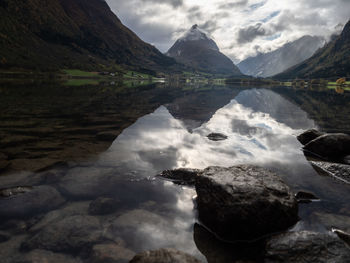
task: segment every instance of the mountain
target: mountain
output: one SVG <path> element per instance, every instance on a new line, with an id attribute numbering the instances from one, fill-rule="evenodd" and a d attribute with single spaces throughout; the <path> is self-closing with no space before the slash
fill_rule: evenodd
<path id="1" fill-rule="evenodd" d="M 275 76 L 275 78 L 279 79 L 310 78 L 327 78 L 350 77 L 350 19 L 345 26 L 341 34 L 336 38 L 330 42 L 323 48 L 315 53 L 312 57 L 301 63 L 287 70 L 282 73 Z"/>
<path id="2" fill-rule="evenodd" d="M 309 58 L 320 48 L 324 46 L 325 42 L 324 38 L 313 36 L 303 36 L 303 37 L 292 42 L 288 43 L 284 45 L 280 48 L 274 51 L 266 53 L 261 53 L 254 57 L 250 57 L 242 61 L 237 65 L 243 74 L 244 74 L 256 77 L 269 77 L 277 74 L 282 72 L 287 69 Z"/>
<path id="3" fill-rule="evenodd" d="M 104 0 L 0 0 L 0 68 L 27 68 L 43 70 L 66 68 L 95 69 L 115 64 L 127 65 L 155 70 L 163 69 L 176 65 L 175 60 L 164 55 L 154 47 L 144 42 L 131 31 L 123 25 Z"/>
<path id="4" fill-rule="evenodd" d="M 168 50 L 167 55 L 174 58 L 179 62 L 184 64 L 197 70 L 209 73 L 219 74 L 242 75 L 240 71 L 233 63 L 228 57 L 221 53 L 216 43 L 210 38 L 195 24 L 184 36 L 177 40 L 173 46 Z"/>

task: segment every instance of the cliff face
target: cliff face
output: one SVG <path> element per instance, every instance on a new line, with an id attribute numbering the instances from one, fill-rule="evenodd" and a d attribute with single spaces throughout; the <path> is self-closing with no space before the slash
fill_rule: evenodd
<path id="1" fill-rule="evenodd" d="M 174 60 L 164 55 L 155 48 L 139 39 L 134 33 L 124 26 L 114 13 L 110 9 L 106 2 L 101 0 L 0 0 L 0 66 L 4 68 L 12 67 L 45 69 L 68 68 L 94 69 L 102 65 L 110 65 L 114 63 L 128 65 L 156 70 L 172 67 L 176 64 Z"/>
<path id="2" fill-rule="evenodd" d="M 282 73 L 275 76 L 275 78 L 282 79 L 305 78 L 327 78 L 346 77 L 350 77 L 350 20 L 345 26 L 340 36 L 330 42 L 323 48 L 317 52 L 310 58 L 303 62 L 289 69 Z"/>

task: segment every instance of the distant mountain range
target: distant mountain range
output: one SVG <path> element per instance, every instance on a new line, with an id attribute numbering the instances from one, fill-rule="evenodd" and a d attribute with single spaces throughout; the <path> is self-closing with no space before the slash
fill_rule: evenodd
<path id="1" fill-rule="evenodd" d="M 123 25 L 104 0 L 0 0 L 0 68 L 28 68 L 42 70 L 54 70 L 64 68 L 76 68 L 90 70 L 96 70 L 116 64 L 161 71 L 174 69 L 177 65 L 174 59 L 164 55 L 154 47 L 144 42 L 131 31 Z"/>
<path id="2" fill-rule="evenodd" d="M 327 78 L 346 77 L 350 77 L 350 21 L 348 21 L 340 35 L 330 42 L 323 48 L 316 52 L 312 57 L 301 63 L 287 70 L 282 73 L 275 76 L 275 78 L 279 79 L 310 78 Z"/>
<path id="3" fill-rule="evenodd" d="M 217 45 L 213 39 L 209 38 L 205 32 L 200 29 L 197 25 L 194 25 L 185 35 L 177 40 L 174 45 L 170 48 L 166 54 L 167 55 L 176 59 L 177 61 L 197 70 L 210 73 L 219 74 L 226 74 L 239 76 L 243 74 L 240 71 L 228 57 L 221 53 Z"/>
<path id="4" fill-rule="evenodd" d="M 277 74 L 282 72 L 287 69 L 311 57 L 317 50 L 325 45 L 325 39 L 321 37 L 311 36 L 305 36 L 292 42 L 288 43 L 284 45 L 280 48 L 271 52 L 265 53 L 261 53 L 254 57 L 250 57 L 242 61 L 237 65 L 243 74 L 256 77 L 270 77 Z"/>

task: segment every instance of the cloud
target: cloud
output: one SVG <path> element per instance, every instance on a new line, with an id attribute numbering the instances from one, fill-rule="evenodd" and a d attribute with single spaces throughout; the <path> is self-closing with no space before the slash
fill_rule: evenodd
<path id="1" fill-rule="evenodd" d="M 141 39 L 154 45 L 163 52 L 167 51 L 182 34 L 194 24 L 200 25 L 214 38 L 222 52 L 227 55 L 235 62 L 254 55 L 258 52 L 267 52 L 278 48 L 305 35 L 319 35 L 327 38 L 337 31 L 335 27 L 339 24 L 344 24 L 349 20 L 350 0 L 290 0 L 286 1 L 276 0 L 213 0 L 209 1 L 191 0 L 106 0 L 112 9 L 126 26 L 135 32 Z"/>
<path id="2" fill-rule="evenodd" d="M 158 3 L 156 4 L 161 3 L 162 5 L 162 3 L 171 5 L 171 6 L 176 8 L 182 6 L 183 4 L 183 0 L 141 0 L 141 2 L 150 3 Z"/>
<path id="3" fill-rule="evenodd" d="M 218 5 L 218 9 L 225 9 L 223 10 L 231 9 L 236 7 L 240 7 L 245 6 L 248 4 L 248 0 L 241 0 L 237 1 L 231 1 L 226 3 L 222 3 Z"/>
<path id="4" fill-rule="evenodd" d="M 260 36 L 265 36 L 268 34 L 266 30 L 261 26 L 264 24 L 260 23 L 258 23 L 252 26 L 248 26 L 247 28 L 243 28 L 239 30 L 238 35 L 238 40 L 237 38 L 238 43 L 245 43 L 250 42 L 256 38 Z"/>

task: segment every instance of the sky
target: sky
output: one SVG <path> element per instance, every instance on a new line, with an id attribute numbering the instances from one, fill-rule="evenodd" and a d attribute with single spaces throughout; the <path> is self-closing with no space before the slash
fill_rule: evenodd
<path id="1" fill-rule="evenodd" d="M 164 54 L 174 43 L 181 36 L 195 24 L 205 31 L 215 40 L 221 51 L 236 63 L 250 56 L 254 56 L 259 52 L 265 53 L 276 49 L 305 35 L 322 36 L 328 39 L 335 32 L 340 32 L 342 28 L 350 18 L 350 0 L 126 0 L 106 0 L 112 10 L 121 19 L 122 23 L 131 29 L 143 40 L 157 47 Z"/>

